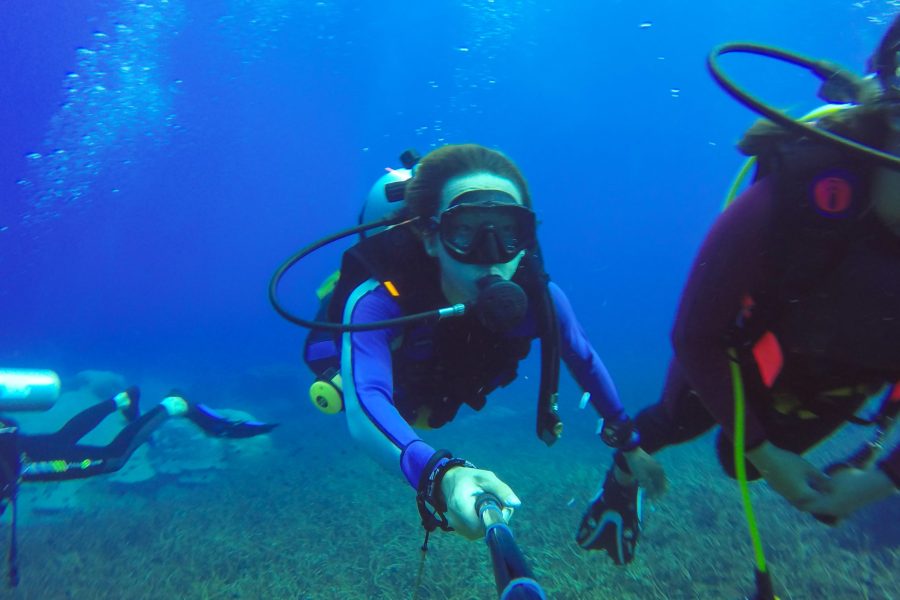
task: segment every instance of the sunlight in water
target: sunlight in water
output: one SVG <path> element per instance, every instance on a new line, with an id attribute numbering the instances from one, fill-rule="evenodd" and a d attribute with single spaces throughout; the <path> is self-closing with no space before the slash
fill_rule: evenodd
<path id="1" fill-rule="evenodd" d="M 146 147 L 146 142 L 165 143 L 175 122 L 172 107 L 174 94 L 180 82 L 166 81 L 163 74 L 168 68 L 166 46 L 181 24 L 183 12 L 181 4 L 164 0 L 123 2 L 109 16 L 110 29 L 94 32 L 89 42 L 76 50 L 75 69 L 65 76 L 60 107 L 51 118 L 41 151 L 29 153 L 29 176 L 19 182 L 29 192 L 33 209 L 27 219 L 37 222 L 56 216 L 64 206 L 88 199 L 100 178 L 114 175 L 118 169 L 139 160 L 139 150 Z M 104 192 L 116 192 L 114 185 Z"/>

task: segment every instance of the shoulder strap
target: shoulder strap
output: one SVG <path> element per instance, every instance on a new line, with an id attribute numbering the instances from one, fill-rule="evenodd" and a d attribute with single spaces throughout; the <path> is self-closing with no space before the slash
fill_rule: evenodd
<path id="1" fill-rule="evenodd" d="M 780 274 L 779 293 L 789 295 L 801 294 L 813 287 L 824 273 L 843 260 L 851 243 L 869 230 L 871 198 L 870 189 L 870 165 L 838 148 L 805 139 L 789 139 L 773 144 L 765 154 L 759 155 L 757 178 L 767 177 L 771 179 L 776 202 L 773 225 L 769 234 L 773 260 Z"/>
<path id="2" fill-rule="evenodd" d="M 523 286 L 531 301 L 536 303 L 536 313 L 541 350 L 541 371 L 537 407 L 537 436 L 549 446 L 553 444 L 559 439 L 562 432 L 562 421 L 558 414 L 558 395 L 560 364 L 560 335 L 557 315 L 549 289 L 549 277 L 544 269 L 540 248 L 536 245 L 534 249 L 527 252 L 514 279 Z"/>
<path id="3" fill-rule="evenodd" d="M 440 290 L 437 271 L 434 267 L 434 259 L 428 256 L 421 242 L 410 226 L 398 226 L 383 231 L 360 242 L 345 252 L 342 259 L 340 276 L 328 309 L 329 320 L 340 323 L 346 300 L 355 288 L 367 279 L 373 278 L 383 283 L 390 282 L 395 293 L 397 302 L 408 312 L 418 312 L 429 309 L 437 300 L 435 290 Z"/>

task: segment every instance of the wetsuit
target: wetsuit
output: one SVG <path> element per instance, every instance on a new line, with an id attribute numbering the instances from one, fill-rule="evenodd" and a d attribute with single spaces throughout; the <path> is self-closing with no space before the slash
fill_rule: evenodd
<path id="1" fill-rule="evenodd" d="M 119 470 L 128 460 L 136 449 L 148 439 L 154 430 L 170 417 L 164 407 L 158 405 L 127 425 L 107 446 L 98 446 L 78 444 L 79 440 L 99 425 L 102 420 L 118 410 L 115 399 L 110 399 L 86 409 L 71 419 L 57 432 L 50 434 L 18 434 L 18 447 L 22 457 L 22 481 L 56 481 L 83 478 Z"/>
<path id="2" fill-rule="evenodd" d="M 341 367 L 348 424 L 354 437 L 390 468 L 399 468 L 413 488 L 417 488 L 423 468 L 436 451 L 421 439 L 410 424 L 418 421 L 431 427 L 437 427 L 452 419 L 462 402 L 480 410 L 489 392 L 514 380 L 517 363 L 527 355 L 530 344 L 538 335 L 537 318 L 531 302 L 523 323 L 504 335 L 487 333 L 475 318 L 463 317 L 441 321 L 434 325 L 364 332 L 344 333 L 341 339 Z M 577 381 L 591 396 L 591 402 L 603 417 L 612 421 L 623 420 L 625 414 L 610 376 L 577 321 L 568 300 L 559 287 L 551 283 L 550 290 L 560 326 L 561 357 Z M 359 285 L 350 295 L 343 310 L 344 323 L 361 323 L 403 316 L 402 308 L 378 281 L 371 279 Z"/>
<path id="3" fill-rule="evenodd" d="M 16 453 L 21 461 L 21 473 L 23 481 L 57 481 L 84 478 L 117 471 L 125 465 L 137 448 L 147 441 L 154 431 L 171 416 L 163 405 L 154 407 L 127 425 L 109 444 L 102 446 L 79 444 L 78 441 L 99 425 L 105 418 L 119 410 L 114 398 L 99 403 L 75 415 L 57 432 L 49 434 L 16 434 Z M 251 437 L 271 431 L 276 425 L 254 421 L 233 421 L 200 404 L 190 404 L 185 416 L 208 435 L 215 437 L 238 438 Z"/>
<path id="4" fill-rule="evenodd" d="M 730 435 L 733 429 L 734 403 L 728 348 L 738 348 L 747 396 L 746 447 L 751 450 L 766 441 L 801 454 L 839 428 L 871 394 L 900 380 L 900 242 L 869 213 L 846 246 L 830 254 L 822 253 L 806 267 L 794 259 L 812 239 L 804 228 L 786 225 L 774 174 L 758 181 L 717 219 L 696 258 L 682 298 L 671 337 L 675 352 L 660 403 L 643 410 L 635 420 L 642 435 L 642 447 L 649 452 L 695 438 L 719 423 L 723 428 L 718 447 L 722 465 L 733 475 Z M 767 373 L 750 347 L 764 338 L 776 341 L 782 360 L 778 373 Z M 877 465 L 900 486 L 900 450 L 895 449 Z M 806 280 L 787 274 L 788 264 Z"/>

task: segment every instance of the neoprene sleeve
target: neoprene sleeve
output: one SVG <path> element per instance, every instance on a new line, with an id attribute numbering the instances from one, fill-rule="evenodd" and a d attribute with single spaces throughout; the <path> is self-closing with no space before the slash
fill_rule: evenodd
<path id="1" fill-rule="evenodd" d="M 398 465 L 411 487 L 417 486 L 423 467 L 434 451 L 402 417 L 393 405 L 393 387 L 391 346 L 400 332 L 396 328 L 391 330 L 345 333 L 342 339 L 341 360 L 346 412 L 351 435 L 373 456 L 391 469 Z M 561 356 L 580 385 L 590 393 L 593 406 L 605 419 L 620 419 L 625 414 L 611 377 L 577 321 L 567 298 L 559 287 L 551 283 L 550 288 L 559 319 L 561 336 Z M 349 298 L 344 312 L 344 322 L 361 323 L 401 316 L 401 308 L 378 282 L 369 280 L 358 287 Z M 521 333 L 523 327 L 532 338 L 537 334 L 534 316 L 529 314 L 528 321 L 516 330 Z"/>

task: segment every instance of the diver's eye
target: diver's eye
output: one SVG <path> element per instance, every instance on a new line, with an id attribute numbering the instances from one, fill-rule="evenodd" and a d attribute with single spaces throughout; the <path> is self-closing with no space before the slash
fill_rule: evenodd
<path id="1" fill-rule="evenodd" d="M 503 225 L 498 232 L 502 242 L 507 248 L 511 250 L 517 247 L 519 243 L 519 233 L 518 229 L 512 225 Z"/>
<path id="2" fill-rule="evenodd" d="M 472 242 L 474 230 L 470 225 L 460 224 L 455 228 L 449 241 L 454 245 L 460 247 L 468 247 Z"/>

